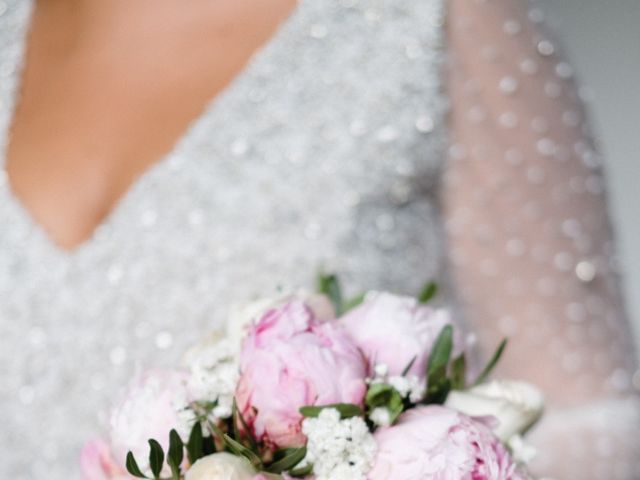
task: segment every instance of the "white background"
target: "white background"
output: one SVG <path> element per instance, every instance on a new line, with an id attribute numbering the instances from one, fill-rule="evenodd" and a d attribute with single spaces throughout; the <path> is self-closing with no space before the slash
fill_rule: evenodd
<path id="1" fill-rule="evenodd" d="M 607 159 L 610 203 L 617 233 L 629 309 L 636 329 L 636 338 L 640 341 L 640 0 L 541 0 L 540 4 L 547 13 L 548 22 L 562 42 L 571 62 L 577 70 L 580 84 L 586 86 L 594 94 L 589 106 L 591 116 L 600 145 Z"/>

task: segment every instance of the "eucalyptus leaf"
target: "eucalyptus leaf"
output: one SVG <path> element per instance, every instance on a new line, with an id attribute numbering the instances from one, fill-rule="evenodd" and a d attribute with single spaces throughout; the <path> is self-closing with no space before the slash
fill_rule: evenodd
<path id="1" fill-rule="evenodd" d="M 502 356 L 506 348 L 509 339 L 504 338 L 500 344 L 484 369 L 475 381 L 473 385 L 478 385 L 486 381 L 497 364 Z"/>
<path id="2" fill-rule="evenodd" d="M 150 439 L 149 444 L 150 448 L 149 461 L 150 468 L 153 474 L 155 479 L 159 479 L 163 466 L 165 454 L 160 444 L 154 439 Z"/>
<path id="3" fill-rule="evenodd" d="M 326 409 L 336 409 L 340 414 L 343 419 L 365 415 L 360 407 L 356 405 L 342 403 L 340 404 L 333 404 L 321 406 L 306 406 L 299 409 L 300 413 L 305 417 L 310 418 L 318 417 L 321 412 Z"/>
<path id="4" fill-rule="evenodd" d="M 419 303 L 425 304 L 432 300 L 436 296 L 438 292 L 438 287 L 437 283 L 433 282 L 429 282 L 424 286 L 419 295 L 418 298 Z"/>
<path id="5" fill-rule="evenodd" d="M 283 458 L 273 463 L 268 467 L 267 472 L 274 473 L 278 474 L 287 471 L 292 470 L 297 465 L 305 458 L 307 451 L 306 447 L 303 446 L 294 450 Z"/>
<path id="6" fill-rule="evenodd" d="M 137 463 L 133 454 L 130 450 L 126 457 L 126 468 L 129 473 L 134 476 L 140 478 L 149 478 L 143 474 Z"/>

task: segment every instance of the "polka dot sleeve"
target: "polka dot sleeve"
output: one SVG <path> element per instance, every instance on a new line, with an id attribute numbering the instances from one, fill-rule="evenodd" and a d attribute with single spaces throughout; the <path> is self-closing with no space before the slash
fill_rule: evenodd
<path id="1" fill-rule="evenodd" d="M 467 316 L 475 328 L 486 354 L 503 335 L 511 338 L 500 376 L 528 379 L 546 391 L 548 410 L 545 418 L 530 437 L 541 451 L 531 467 L 537 475 L 560 479 L 640 479 L 640 410 L 636 392 L 639 378 L 630 330 L 619 288 L 618 267 L 606 205 L 601 156 L 593 145 L 571 65 L 560 57 L 557 44 L 545 30 L 543 12 L 534 3 L 506 0 L 450 0 L 447 29 L 450 64 L 448 85 L 451 101 L 450 127 L 452 132 L 448 167 L 445 173 L 444 196 L 452 269 Z"/>

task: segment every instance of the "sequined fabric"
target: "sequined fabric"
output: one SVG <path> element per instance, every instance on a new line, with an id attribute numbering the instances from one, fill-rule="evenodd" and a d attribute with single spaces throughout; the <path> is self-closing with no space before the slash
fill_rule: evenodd
<path id="1" fill-rule="evenodd" d="M 450 120 L 451 137 L 450 158 L 443 181 L 446 226 L 457 291 L 483 346 L 506 334 L 511 342 L 499 375 L 510 378 L 523 377 L 541 387 L 546 397 L 546 416 L 528 438 L 541 450 L 531 468 L 537 476 L 564 479 L 640 479 L 640 424 L 637 364 L 620 288 L 620 266 L 617 259 L 606 204 L 602 159 L 594 144 L 584 107 L 585 91 L 576 85 L 573 68 L 563 57 L 560 44 L 546 25 L 545 13 L 535 1 L 515 2 L 508 0 L 450 0 L 447 48 L 453 54 L 448 85 L 452 105 Z"/>
<path id="2" fill-rule="evenodd" d="M 0 445 L 2 478 L 65 480 L 75 477 L 80 443 L 99 431 L 99 416 L 139 365 L 175 365 L 186 346 L 199 334 L 222 323 L 230 304 L 273 293 L 280 286 L 309 286 L 318 267 L 339 271 L 353 290 L 366 286 L 416 292 L 425 279 L 438 275 L 442 265 L 441 240 L 431 188 L 444 156 L 440 66 L 443 21 L 440 0 L 399 3 L 394 0 L 371 2 L 303 1 L 277 34 L 224 93 L 213 102 L 176 146 L 175 150 L 142 177 L 92 239 L 71 254 L 56 250 L 12 195 L 5 177 L 0 184 L 0 406 Z M 0 32 L 0 129 L 4 148 L 17 88 L 31 1 L 1 1 Z"/>

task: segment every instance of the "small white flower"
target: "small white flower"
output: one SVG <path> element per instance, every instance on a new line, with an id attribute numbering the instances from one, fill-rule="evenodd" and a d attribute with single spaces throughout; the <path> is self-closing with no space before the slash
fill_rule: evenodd
<path id="1" fill-rule="evenodd" d="M 385 364 L 377 364 L 374 369 L 375 374 L 377 379 L 378 378 L 385 378 L 388 374 L 388 366 Z"/>
<path id="2" fill-rule="evenodd" d="M 303 433 L 308 437 L 306 463 L 313 465 L 313 469 L 316 480 L 366 480 L 366 475 L 373 466 L 377 449 L 376 442 L 363 419 L 359 417 L 354 417 L 347 419 L 340 419 L 340 413 L 335 409 L 324 409 L 317 418 L 308 418 L 303 421 Z"/>
<path id="3" fill-rule="evenodd" d="M 415 375 L 409 376 L 393 376 L 388 379 L 388 383 L 398 391 L 403 398 L 407 398 L 415 403 L 419 402 L 424 396 L 425 390 L 425 386 L 421 380 Z"/>
<path id="4" fill-rule="evenodd" d="M 369 415 L 369 418 L 375 425 L 385 427 L 391 425 L 391 414 L 388 408 L 382 407 L 374 408 Z"/>
<path id="5" fill-rule="evenodd" d="M 410 384 L 409 380 L 405 377 L 401 376 L 393 376 L 388 379 L 388 383 L 398 391 L 403 398 L 407 397 L 409 393 L 410 388 Z"/>
<path id="6" fill-rule="evenodd" d="M 218 336 L 203 344 L 191 350 L 187 355 L 185 359 L 191 373 L 188 383 L 188 389 L 192 398 L 199 401 L 218 402 L 212 413 L 216 418 L 227 418 L 231 416 L 234 395 L 239 376 L 239 367 L 237 357 L 237 349 L 232 341 Z"/>

